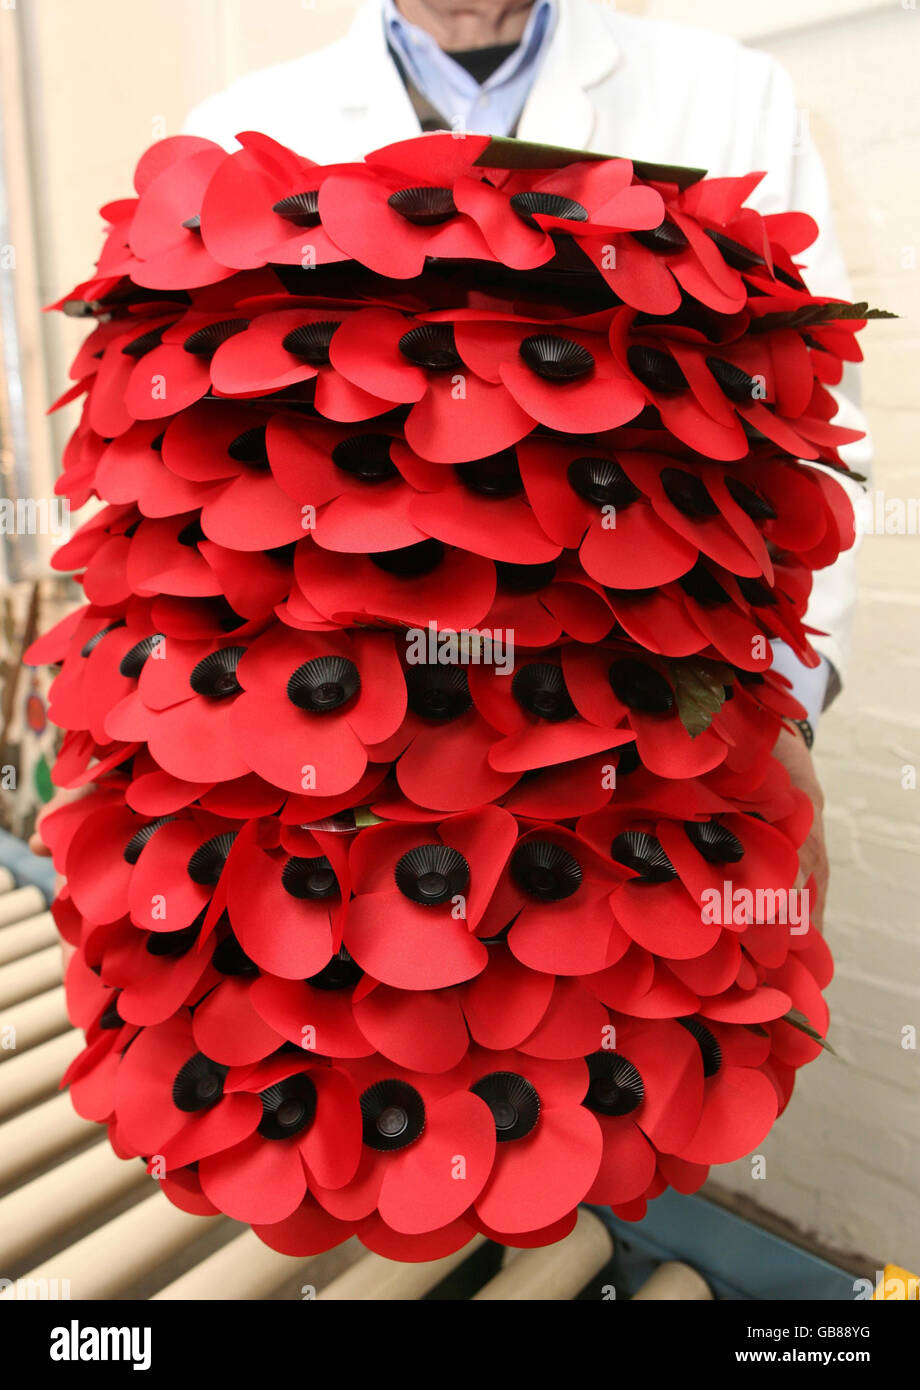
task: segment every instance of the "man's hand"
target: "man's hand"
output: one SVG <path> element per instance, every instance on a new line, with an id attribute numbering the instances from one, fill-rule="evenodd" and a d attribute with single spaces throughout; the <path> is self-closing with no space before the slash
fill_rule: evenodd
<path id="1" fill-rule="evenodd" d="M 45 817 L 87 794 L 91 789 L 91 785 L 79 788 L 58 790 L 43 809 L 36 822 L 35 828 L 28 842 L 28 846 L 32 853 L 42 857 L 50 857 L 51 852 L 41 836 L 41 825 Z M 76 948 L 65 941 L 61 942 L 63 972 L 66 973 L 67 966 Z M 62 881 L 59 876 L 56 882 L 59 887 Z"/>
<path id="2" fill-rule="evenodd" d="M 35 827 L 28 841 L 28 847 L 32 853 L 42 857 L 50 857 L 51 851 L 43 840 L 41 832 L 42 823 L 47 817 L 63 807 L 87 795 L 92 789 L 91 784 L 77 788 L 57 790 L 39 814 Z"/>
<path id="3" fill-rule="evenodd" d="M 829 867 L 825 844 L 823 822 L 824 795 L 817 777 L 811 753 L 799 731 L 792 733 L 783 728 L 775 748 L 775 755 L 787 770 L 793 785 L 805 792 L 814 806 L 814 818 L 808 836 L 799 851 L 800 870 L 795 885 L 803 889 L 813 875 L 817 900 L 811 904 L 811 919 L 820 931 L 823 926 L 823 917 L 829 877 Z"/>

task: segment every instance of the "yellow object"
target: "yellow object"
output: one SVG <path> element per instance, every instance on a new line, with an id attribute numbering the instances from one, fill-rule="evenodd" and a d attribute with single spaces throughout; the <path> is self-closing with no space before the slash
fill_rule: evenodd
<path id="1" fill-rule="evenodd" d="M 873 1300 L 907 1300 L 920 1301 L 920 1277 L 896 1265 L 886 1263 L 873 1295 Z"/>

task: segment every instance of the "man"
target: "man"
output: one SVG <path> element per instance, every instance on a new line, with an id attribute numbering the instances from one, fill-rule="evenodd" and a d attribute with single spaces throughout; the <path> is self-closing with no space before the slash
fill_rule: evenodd
<path id="1" fill-rule="evenodd" d="M 448 128 L 503 135 L 649 160 L 707 167 L 713 176 L 767 171 L 749 202 L 763 213 L 795 208 L 812 213 L 823 232 L 807 255 L 809 287 L 817 292 L 849 299 L 846 273 L 833 232 L 826 180 L 787 75 L 771 58 L 727 38 L 687 27 L 638 19 L 591 0 L 365 0 L 347 36 L 326 48 L 244 77 L 194 108 L 184 128 L 233 149 L 236 132 L 256 128 L 322 163 L 358 159 L 369 150 L 429 129 Z M 792 679 L 795 693 L 810 715 L 797 734 L 782 733 L 776 753 L 815 805 L 815 823 L 800 856 L 802 883 L 815 874 L 820 922 L 828 880 L 821 817 L 823 797 L 809 752 L 818 715 L 840 687 L 855 587 L 852 554 L 816 577 L 808 618 L 812 626 L 829 634 L 814 641 L 823 658 L 817 671 L 803 667 L 784 644 L 776 644 L 775 666 Z M 864 427 L 854 401 L 842 395 L 839 422 Z M 869 451 L 860 446 L 848 460 L 864 472 Z"/>

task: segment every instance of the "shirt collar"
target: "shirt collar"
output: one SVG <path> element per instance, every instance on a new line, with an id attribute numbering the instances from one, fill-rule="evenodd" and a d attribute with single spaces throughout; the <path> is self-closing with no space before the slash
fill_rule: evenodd
<path id="1" fill-rule="evenodd" d="M 420 27 L 410 24 L 397 9 L 395 0 L 382 0 L 385 36 L 406 64 L 412 76 L 418 77 L 418 61 L 450 61 L 458 82 L 478 89 L 475 79 L 442 51 L 433 37 Z M 535 63 L 551 39 L 557 20 L 557 0 L 536 0 L 528 17 L 524 32 L 517 47 L 483 85 L 483 89 L 494 87 L 512 79 L 523 69 Z"/>

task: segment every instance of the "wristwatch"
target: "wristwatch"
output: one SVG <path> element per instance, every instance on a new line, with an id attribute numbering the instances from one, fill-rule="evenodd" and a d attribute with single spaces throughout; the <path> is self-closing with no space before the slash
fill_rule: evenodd
<path id="1" fill-rule="evenodd" d="M 814 744 L 815 737 L 813 727 L 808 719 L 790 721 L 799 729 L 807 749 L 811 750 Z"/>

